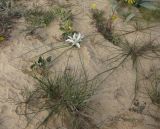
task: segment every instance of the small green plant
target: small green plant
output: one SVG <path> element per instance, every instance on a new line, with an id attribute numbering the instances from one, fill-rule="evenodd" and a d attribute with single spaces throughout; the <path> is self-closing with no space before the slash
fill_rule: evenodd
<path id="1" fill-rule="evenodd" d="M 155 40 L 149 40 L 149 41 L 144 43 L 142 42 L 139 43 L 136 39 L 134 44 L 130 44 L 127 40 L 125 41 L 120 42 L 119 46 L 118 47 L 120 48 L 115 48 L 116 54 L 113 55 L 106 60 L 104 60 L 104 63 L 106 63 L 106 65 L 111 65 L 112 63 L 112 67 L 102 72 L 95 76 L 96 77 L 97 77 L 105 73 L 109 72 L 113 73 L 115 71 L 120 67 L 126 62 L 129 60 L 131 60 L 131 61 L 133 65 L 132 65 L 134 69 L 136 74 L 135 89 L 135 95 L 134 99 L 135 99 L 139 90 L 138 80 L 139 76 L 138 77 L 139 71 L 139 69 L 143 69 L 143 67 L 140 67 L 141 61 L 141 59 L 145 59 L 149 60 L 158 59 L 160 56 L 160 45 L 155 42 Z M 144 45 L 139 45 L 142 44 Z"/>
<path id="2" fill-rule="evenodd" d="M 35 72 L 42 74 L 40 75 L 45 75 L 48 71 L 48 67 L 51 62 L 51 56 L 50 56 L 45 59 L 44 58 L 40 56 L 38 60 L 39 61 L 34 62 L 31 66 L 31 68 L 33 71 L 37 71 Z"/>
<path id="3" fill-rule="evenodd" d="M 77 32 L 75 30 L 74 32 L 73 25 L 73 17 L 71 11 L 72 10 L 68 10 L 64 8 L 60 7 L 59 7 L 55 9 L 55 14 L 59 19 L 60 17 L 60 29 L 63 33 L 62 32 L 63 39 L 67 39 L 69 35 L 70 36 L 71 36 L 75 33 Z"/>
<path id="4" fill-rule="evenodd" d="M 37 27 L 42 27 L 47 26 L 56 18 L 58 18 L 60 21 L 60 30 L 62 31 L 62 35 L 63 39 L 67 39 L 69 37 L 67 36 L 72 36 L 76 31 L 73 30 L 73 17 L 71 11 L 72 10 L 68 10 L 62 7 L 55 7 L 48 10 L 45 10 L 39 7 L 36 7 L 36 8 L 28 10 L 25 14 L 25 18 L 28 23 L 32 26 L 36 28 Z"/>
<path id="5" fill-rule="evenodd" d="M 66 119 L 69 127 L 66 128 L 75 129 L 81 129 L 83 128 L 92 129 L 96 128 L 96 125 L 92 124 L 93 120 L 87 112 L 88 109 L 90 109 L 90 100 L 95 93 L 96 89 L 97 89 L 95 81 L 87 81 L 87 80 L 86 76 L 80 75 L 76 73 L 78 72 L 72 72 L 69 70 L 65 70 L 63 74 L 58 74 L 56 73 L 53 77 L 49 76 L 44 76 L 40 78 L 36 77 L 34 77 L 37 81 L 38 83 L 35 88 L 36 89 L 29 91 L 25 89 L 21 91 L 24 98 L 24 102 L 20 103 L 19 102 L 16 110 L 17 114 L 21 115 L 25 115 L 29 120 L 28 124 L 26 125 L 29 126 L 36 118 L 36 116 L 38 116 L 45 111 L 47 112 L 46 116 L 41 119 L 39 119 L 40 121 L 38 125 L 37 123 L 36 129 L 38 129 L 42 127 L 47 127 L 50 120 L 51 121 L 60 118 L 62 121 L 64 127 L 66 123 L 62 120 Z"/>
<path id="6" fill-rule="evenodd" d="M 75 32 L 74 30 L 73 32 L 72 21 L 71 20 L 67 20 L 61 23 L 60 24 L 60 30 L 64 33 L 62 35 L 65 40 L 68 36 L 72 36 Z"/>
<path id="7" fill-rule="evenodd" d="M 111 42 L 115 45 L 118 46 L 121 39 L 119 38 L 121 37 L 116 36 L 114 33 L 114 28 L 113 23 L 116 18 L 115 14 L 114 16 L 114 11 L 113 13 L 107 20 L 104 16 L 104 12 L 100 10 L 96 9 L 92 9 L 91 11 L 92 13 L 92 17 L 94 21 L 98 32 L 102 34 L 104 38 Z"/>
<path id="8" fill-rule="evenodd" d="M 133 104 L 131 108 L 129 108 L 129 112 L 130 111 L 142 114 L 144 110 L 146 107 L 146 102 L 141 102 L 138 100 L 134 100 Z"/>
<path id="9" fill-rule="evenodd" d="M 54 9 L 50 8 L 52 9 L 46 10 L 42 9 L 39 7 L 35 7 L 37 8 L 27 10 L 24 16 L 25 16 L 25 18 L 28 23 L 34 27 L 42 27 L 47 26 L 53 21 L 55 17 L 54 13 Z"/>
<path id="10" fill-rule="evenodd" d="M 93 10 L 92 11 L 92 17 L 95 22 L 96 26 L 98 32 L 102 33 L 103 36 L 107 39 L 112 40 L 112 39 L 113 31 L 112 33 L 113 28 L 112 23 L 110 18 L 108 21 L 107 20 L 104 16 L 104 12 L 100 10 L 96 9 L 95 9 Z M 107 22 L 107 24 L 105 23 Z"/>

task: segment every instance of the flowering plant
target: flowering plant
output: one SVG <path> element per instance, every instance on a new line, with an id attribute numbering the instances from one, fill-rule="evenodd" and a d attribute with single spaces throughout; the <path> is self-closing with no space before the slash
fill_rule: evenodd
<path id="1" fill-rule="evenodd" d="M 74 33 L 73 36 L 68 36 L 68 39 L 65 41 L 71 43 L 73 47 L 74 46 L 77 46 L 75 47 L 80 48 L 80 43 L 84 37 L 81 33 Z"/>

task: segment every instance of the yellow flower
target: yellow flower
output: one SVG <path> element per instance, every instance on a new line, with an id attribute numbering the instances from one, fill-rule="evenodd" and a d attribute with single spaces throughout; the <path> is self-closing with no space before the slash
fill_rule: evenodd
<path id="1" fill-rule="evenodd" d="M 91 5 L 91 9 L 96 9 L 97 7 L 98 6 L 94 3 Z"/>
<path id="2" fill-rule="evenodd" d="M 0 36 L 0 42 L 4 41 L 6 39 L 2 36 Z"/>
<path id="3" fill-rule="evenodd" d="M 72 27 L 70 26 L 68 27 L 71 32 L 72 28 Z"/>
<path id="4" fill-rule="evenodd" d="M 114 15 L 111 17 L 112 21 L 114 21 L 119 17 L 115 15 Z"/>
<path id="5" fill-rule="evenodd" d="M 131 5 L 135 4 L 136 2 L 136 0 L 127 0 L 127 3 Z"/>

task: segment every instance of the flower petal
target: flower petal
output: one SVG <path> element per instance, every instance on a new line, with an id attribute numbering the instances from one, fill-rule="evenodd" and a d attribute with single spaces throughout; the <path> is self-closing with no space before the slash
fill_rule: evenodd
<path id="1" fill-rule="evenodd" d="M 78 43 L 74 44 L 76 45 L 76 47 L 80 48 L 80 44 Z"/>
<path id="2" fill-rule="evenodd" d="M 70 39 L 67 39 L 66 42 L 74 43 L 74 41 Z"/>
<path id="3" fill-rule="evenodd" d="M 77 36 L 77 40 L 78 42 L 81 38 L 81 36 L 80 32 Z"/>
<path id="4" fill-rule="evenodd" d="M 74 33 L 73 38 L 74 41 L 76 38 L 76 33 Z"/>
<path id="5" fill-rule="evenodd" d="M 68 36 L 69 39 L 74 39 L 70 36 Z"/>

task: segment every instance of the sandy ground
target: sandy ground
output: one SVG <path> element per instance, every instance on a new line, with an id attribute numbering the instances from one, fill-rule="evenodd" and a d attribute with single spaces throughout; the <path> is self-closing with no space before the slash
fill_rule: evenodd
<path id="1" fill-rule="evenodd" d="M 18 20 L 12 33 L 11 38 L 0 46 L 0 116 L 0 121 L 2 118 L 2 126 L 0 126 L 0 129 L 23 129 L 25 124 L 25 120 L 18 116 L 15 112 L 15 105 L 10 98 L 21 98 L 19 95 L 20 89 L 24 87 L 32 87 L 34 83 L 33 79 L 25 72 L 30 66 L 30 65 L 34 60 L 36 56 L 45 51 L 55 46 L 60 44 L 55 41 L 55 36 L 59 38 L 61 33 L 59 30 L 58 21 L 55 21 L 48 27 L 38 31 L 36 36 L 26 36 L 26 32 L 22 30 L 25 28 L 24 19 L 23 19 Z M 147 114 L 155 115 L 160 117 L 160 110 L 158 115 L 158 109 L 152 105 L 150 101 L 147 97 L 145 93 L 145 88 L 148 84 L 147 81 L 140 81 L 140 92 L 137 98 L 141 103 L 146 102 L 146 107 L 143 114 L 134 113 L 129 111 L 134 95 L 134 88 L 136 76 L 132 66 L 132 63 L 129 59 L 123 66 L 119 68 L 103 82 L 99 92 L 93 99 L 93 104 L 95 108 L 98 112 L 93 112 L 93 116 L 98 124 L 102 126 L 102 128 L 107 129 L 160 129 L 160 123 Z M 96 30 L 89 16 L 89 8 L 92 3 L 97 3 L 97 8 L 102 9 L 107 13 L 110 11 L 110 3 L 106 0 L 70 0 L 68 1 L 76 5 L 72 7 L 73 14 L 75 14 L 74 29 L 86 35 L 91 35 L 83 41 L 82 47 L 77 51 L 76 49 L 68 52 L 59 59 L 58 59 L 53 68 L 59 71 L 64 70 L 64 65 L 67 61 L 66 57 L 70 56 L 69 63 L 69 67 L 73 68 L 77 68 L 78 70 L 82 70 L 82 66 L 80 61 L 78 57 L 78 51 L 80 54 L 88 74 L 92 77 L 97 74 L 105 70 L 107 65 L 102 62 L 115 52 L 113 48 L 107 49 L 102 46 L 98 46 L 95 44 L 104 41 L 103 44 L 106 44 L 112 47 L 113 46 L 109 42 L 104 40 L 100 35 L 93 35 Z M 142 65 L 144 69 L 139 71 L 139 76 L 143 77 L 142 75 L 147 73 L 152 66 L 158 66 L 159 60 L 147 61 L 149 60 L 141 60 Z M 34 3 L 38 5 L 42 5 L 47 6 L 47 0 L 30 0 L 25 3 L 28 7 Z M 127 36 L 128 39 L 132 41 L 136 34 L 143 39 L 142 37 L 149 37 L 148 34 L 140 33 L 135 33 Z M 54 57 L 55 57 L 65 49 L 63 49 L 48 53 Z M 121 24 L 117 24 L 122 21 L 119 19 L 116 24 L 117 28 L 122 27 Z M 32 51 L 31 52 L 31 50 L 40 46 L 44 46 L 39 49 Z M 105 78 L 109 74 L 105 73 L 101 78 Z M 153 31 L 154 37 L 158 32 Z M 154 29 L 159 32 L 159 29 Z M 23 54 L 30 51 L 28 54 Z M 30 126 L 29 129 L 33 129 Z"/>

